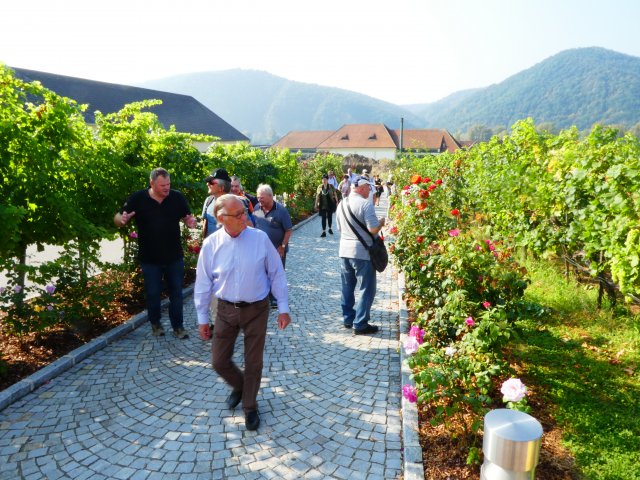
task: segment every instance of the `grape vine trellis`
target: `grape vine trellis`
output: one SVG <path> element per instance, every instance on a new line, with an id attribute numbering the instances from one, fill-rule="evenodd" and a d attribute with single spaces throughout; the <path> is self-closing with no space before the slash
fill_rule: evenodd
<path id="1" fill-rule="evenodd" d="M 543 256 L 551 253 L 566 257 L 587 269 L 593 277 L 610 278 L 628 299 L 640 298 L 640 144 L 637 137 L 629 134 L 620 137 L 614 129 L 596 125 L 585 139 L 581 139 L 576 128 L 565 131 L 556 136 L 536 131 L 532 119 L 515 123 L 510 135 L 500 139 L 494 137 L 491 141 L 436 159 L 410 159 L 405 168 L 408 175 L 410 164 L 416 173 L 434 176 L 438 170 L 457 171 L 456 203 L 466 211 L 481 218 L 493 234 L 536 255 Z"/>

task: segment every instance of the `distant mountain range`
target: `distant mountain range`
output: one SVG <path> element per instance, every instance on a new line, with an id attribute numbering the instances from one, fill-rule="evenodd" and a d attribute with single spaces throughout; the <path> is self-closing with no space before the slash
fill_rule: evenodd
<path id="1" fill-rule="evenodd" d="M 560 129 L 575 125 L 581 130 L 592 128 L 593 123 L 620 124 L 630 127 L 640 122 L 640 58 L 596 47 L 563 51 L 499 83 L 488 87 L 457 92 L 439 101 L 427 104 L 399 106 L 347 90 L 291 81 L 265 72 L 249 70 L 233 70 L 187 74 L 145 82 L 139 86 L 191 95 L 250 138 L 253 144 L 270 144 L 291 130 L 335 130 L 348 123 L 384 123 L 391 128 L 399 128 L 403 116 L 405 128 L 445 128 L 452 132 L 464 132 L 474 125 L 509 127 L 519 119 L 533 117 L 536 123 L 549 122 Z"/>
<path id="2" fill-rule="evenodd" d="M 292 81 L 261 71 L 236 69 L 232 70 L 187 74 L 146 82 L 140 86 L 166 91 L 191 95 L 251 139 L 252 144 L 271 144 L 292 130 L 336 130 L 344 124 L 359 123 L 383 123 L 392 128 L 400 128 L 400 118 L 404 117 L 407 128 L 419 128 L 425 123 L 420 117 L 399 106 L 347 90 Z"/>

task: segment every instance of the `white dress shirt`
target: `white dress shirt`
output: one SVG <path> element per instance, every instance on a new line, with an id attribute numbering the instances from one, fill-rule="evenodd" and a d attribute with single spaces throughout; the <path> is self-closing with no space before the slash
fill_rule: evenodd
<path id="1" fill-rule="evenodd" d="M 222 227 L 204 240 L 199 256 L 196 271 L 196 280 L 194 288 L 194 301 L 199 325 L 209 323 L 208 311 L 212 295 L 217 298 L 232 302 L 255 302 L 266 298 L 271 290 L 277 301 L 279 313 L 289 313 L 287 280 L 280 256 L 266 234 L 260 230 L 247 227 L 236 237 L 231 237 Z"/>

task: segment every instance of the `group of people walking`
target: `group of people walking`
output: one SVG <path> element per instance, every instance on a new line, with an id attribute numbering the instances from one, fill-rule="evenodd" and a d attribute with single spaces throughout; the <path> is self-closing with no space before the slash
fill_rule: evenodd
<path id="1" fill-rule="evenodd" d="M 193 297 L 197 315 L 199 336 L 204 340 L 212 339 L 212 366 L 232 389 L 226 403 L 231 410 L 242 402 L 247 430 L 256 430 L 260 423 L 257 404 L 257 396 L 262 376 L 263 356 L 270 308 L 278 309 L 277 327 L 284 330 L 291 322 L 285 266 L 293 226 L 287 207 L 275 201 L 270 185 L 259 184 L 255 196 L 245 193 L 239 178 L 221 168 L 214 170 L 205 180 L 209 194 L 202 207 L 202 245 L 198 259 Z M 180 231 L 180 221 L 195 229 L 198 223 L 182 193 L 172 189 L 169 171 L 157 167 L 150 173 L 149 188 L 134 192 L 114 217 L 115 226 L 124 227 L 132 219 L 136 222 L 139 248 L 138 257 L 143 275 L 148 317 L 154 336 L 162 336 L 160 297 L 164 280 L 169 291 L 169 317 L 174 337 L 181 339 L 189 338 L 184 326 L 182 296 L 184 265 Z M 315 205 L 321 218 L 322 237 L 332 233 L 332 216 L 336 212 L 336 226 L 341 231 L 339 251 L 342 286 L 342 324 L 357 335 L 376 333 L 380 328 L 368 322 L 376 290 L 376 273 L 372 266 L 367 247 L 357 238 L 365 233 L 363 226 L 375 237 L 385 224 L 385 218 L 377 218 L 374 207 L 377 186 L 365 170 L 358 176 L 349 169 L 339 184 L 332 170 L 323 176 L 316 192 Z M 241 330 L 244 335 L 244 372 L 232 360 L 236 340 Z M 359 282 L 361 295 L 356 306 L 354 293 Z"/>

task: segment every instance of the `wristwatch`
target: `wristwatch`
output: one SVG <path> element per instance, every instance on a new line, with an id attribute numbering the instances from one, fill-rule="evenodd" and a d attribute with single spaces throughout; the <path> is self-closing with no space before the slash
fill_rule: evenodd
<path id="1" fill-rule="evenodd" d="M 287 245 L 283 244 L 281 246 L 286 249 Z"/>

